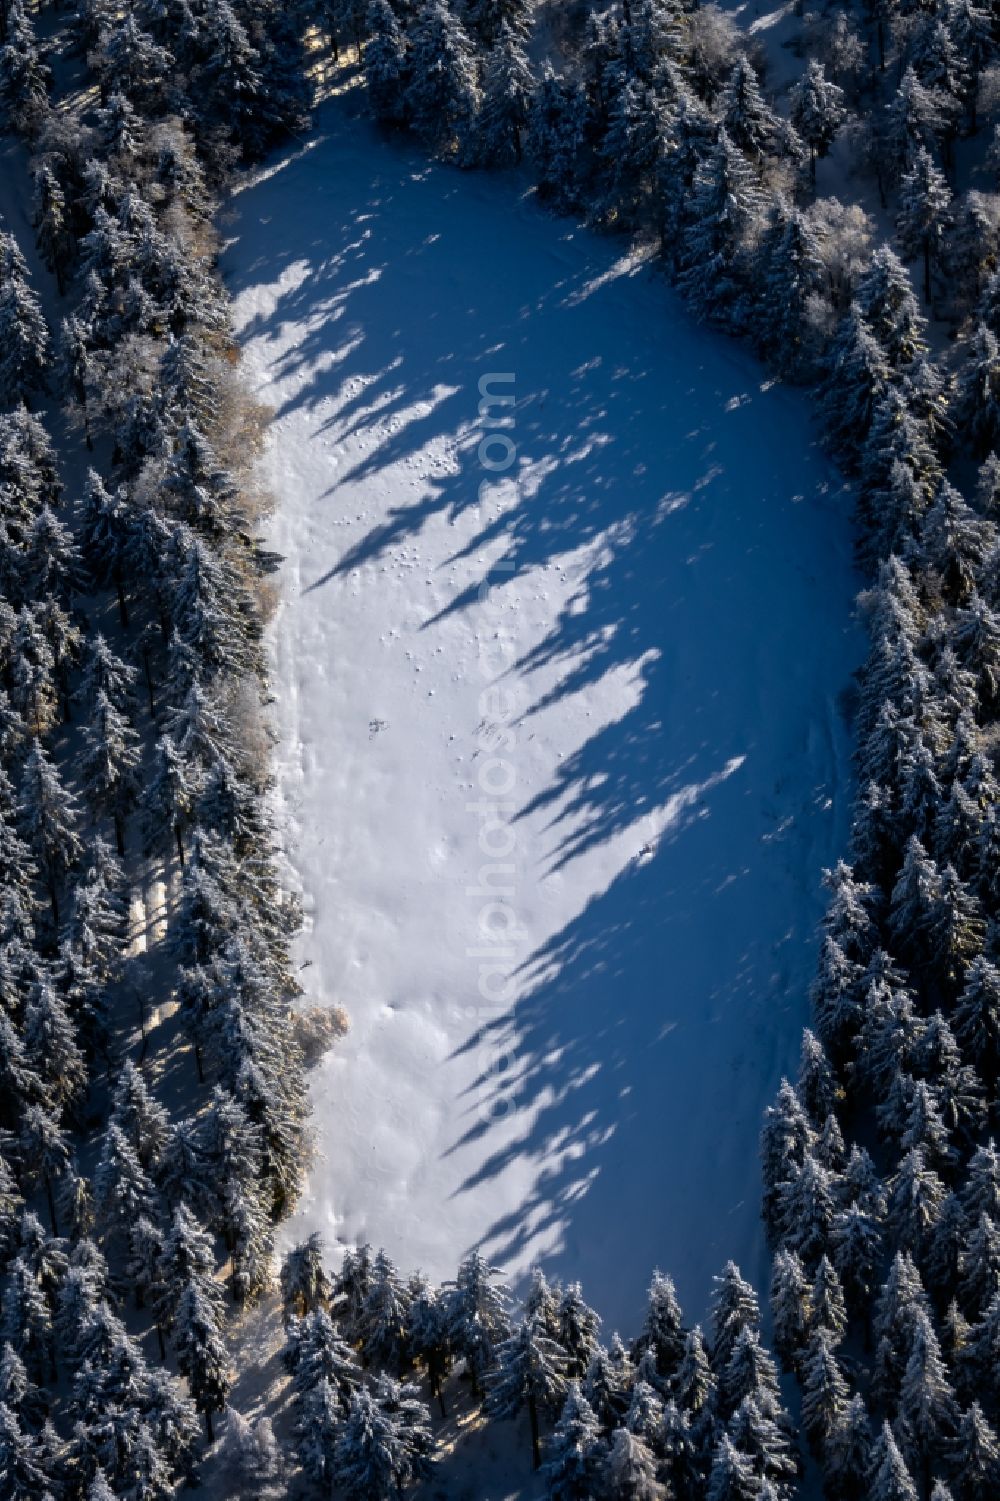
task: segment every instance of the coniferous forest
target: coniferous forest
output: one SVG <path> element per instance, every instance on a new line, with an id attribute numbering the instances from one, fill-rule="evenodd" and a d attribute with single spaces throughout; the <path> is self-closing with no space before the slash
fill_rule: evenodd
<path id="1" fill-rule="evenodd" d="M 471 1425 L 502 1425 L 514 1473 L 559 1501 L 753 1501 L 821 1494 L 833 1501 L 987 1501 L 1000 1496 L 1000 370 L 1000 12 L 986 0 L 835 0 L 802 15 L 796 80 L 777 100 L 766 51 L 727 11 L 692 0 L 292 0 L 83 0 L 79 6 L 0 0 L 0 110 L 5 131 L 0 256 L 0 1501 L 158 1501 L 202 1482 L 212 1496 L 397 1498 L 445 1473 L 437 1426 L 458 1405 Z M 311 109 L 332 78 L 357 89 L 378 127 L 463 170 L 526 172 L 549 211 L 648 245 L 695 320 L 747 342 L 775 378 L 810 391 L 828 449 L 850 482 L 868 649 L 853 708 L 857 782 L 851 846 L 826 877 L 828 899 L 798 1077 L 783 1083 L 761 1126 L 762 1215 L 774 1257 L 768 1309 L 732 1261 L 721 1268 L 705 1330 L 683 1314 L 667 1270 L 653 1274 L 644 1324 L 629 1344 L 603 1330 L 584 1289 L 534 1276 L 518 1301 L 482 1253 L 455 1246 L 455 1279 L 439 1287 L 361 1245 L 336 1268 L 315 1235 L 278 1261 L 275 1237 L 298 1201 L 311 1160 L 303 989 L 292 954 L 301 912 L 283 882 L 271 805 L 268 626 L 281 585 L 280 559 L 261 537 L 271 507 L 255 466 L 269 417 L 243 386 L 228 294 L 219 273 L 220 209 L 239 176 L 308 130 Z M 286 1435 L 230 1406 L 236 1332 L 252 1305 L 281 1300 L 290 1419 Z M 817 165 L 837 157 L 837 197 L 817 191 Z"/>

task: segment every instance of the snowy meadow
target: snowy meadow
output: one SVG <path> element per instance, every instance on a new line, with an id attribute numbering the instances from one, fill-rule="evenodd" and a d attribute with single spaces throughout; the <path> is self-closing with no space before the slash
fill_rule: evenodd
<path id="1" fill-rule="evenodd" d="M 252 388 L 274 411 L 264 475 L 278 498 L 271 542 L 287 558 L 274 639 L 280 825 L 308 918 L 299 957 L 310 1000 L 346 1007 L 352 1031 L 312 1076 L 318 1158 L 287 1239 L 320 1229 L 333 1249 L 367 1240 L 438 1279 L 474 1244 L 516 1278 L 534 1264 L 583 1284 L 610 1327 L 635 1325 L 652 1265 L 668 1267 L 693 1318 L 705 1311 L 711 1276 L 728 1256 L 766 1284 L 757 1140 L 762 1111 L 798 1054 L 821 906 L 820 873 L 845 847 L 852 774 L 843 703 L 863 648 L 852 618 L 850 503 L 818 449 L 805 400 L 763 383 L 758 365 L 698 328 L 641 255 L 545 216 L 512 180 L 459 176 L 375 135 L 346 96 L 323 107 L 314 139 L 291 150 L 237 195 L 223 263 Z"/>

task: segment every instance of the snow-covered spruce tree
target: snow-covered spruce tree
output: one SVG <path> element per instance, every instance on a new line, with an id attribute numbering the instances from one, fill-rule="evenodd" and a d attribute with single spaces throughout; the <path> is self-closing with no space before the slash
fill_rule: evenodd
<path id="1" fill-rule="evenodd" d="M 610 1501 L 666 1501 L 666 1488 L 658 1481 L 656 1458 L 648 1443 L 626 1427 L 616 1429 L 612 1437 L 601 1475 L 601 1494 L 608 1497 Z"/>
<path id="2" fill-rule="evenodd" d="M 856 296 L 858 310 L 877 339 L 894 369 L 909 366 L 924 349 L 924 323 L 906 270 L 888 244 L 877 249 L 858 285 Z"/>
<path id="3" fill-rule="evenodd" d="M 470 149 L 480 93 L 475 56 L 467 33 L 445 0 L 423 0 L 411 29 L 410 82 L 405 95 L 407 108 L 415 129 L 444 155 L 464 157 Z"/>
<path id="4" fill-rule="evenodd" d="M 761 167 L 767 159 L 797 155 L 801 148 L 794 130 L 773 111 L 764 99 L 754 67 L 746 55 L 740 54 L 727 81 L 720 100 L 721 121 L 729 141 L 751 161 Z"/>
<path id="5" fill-rule="evenodd" d="M 39 301 L 28 282 L 27 268 L 12 237 L 0 232 L 0 406 L 11 407 L 22 401 L 26 403 L 46 387 L 50 355 L 50 336 Z"/>
<path id="6" fill-rule="evenodd" d="M 277 1501 L 285 1493 L 286 1479 L 284 1457 L 275 1436 L 270 1419 L 264 1414 L 252 1423 L 231 1407 L 227 1413 L 223 1444 L 223 1460 L 226 1472 L 238 1487 L 261 1501 Z"/>
<path id="7" fill-rule="evenodd" d="M 682 271 L 677 283 L 698 318 L 732 329 L 743 319 L 742 305 L 749 268 L 746 252 L 749 238 L 763 223 L 765 199 L 752 166 L 722 128 L 717 141 L 697 167 L 692 188 L 690 212 L 682 250 Z"/>
<path id="8" fill-rule="evenodd" d="M 967 440 L 974 457 L 985 458 L 1000 445 L 1000 338 L 989 328 L 980 323 L 969 344 L 959 374 L 956 394 L 955 417 L 960 431 Z"/>
<path id="9" fill-rule="evenodd" d="M 580 1283 L 570 1283 L 564 1289 L 559 1299 L 557 1314 L 558 1324 L 556 1337 L 567 1357 L 566 1367 L 568 1376 L 579 1380 L 583 1378 L 599 1343 L 600 1317 L 584 1300 Z"/>
<path id="10" fill-rule="evenodd" d="M 493 1365 L 498 1347 L 511 1337 L 510 1292 L 500 1280 L 502 1273 L 487 1263 L 477 1249 L 461 1262 L 454 1283 L 445 1284 L 449 1342 L 455 1354 L 466 1361 L 466 1371 L 476 1397 L 483 1394 L 486 1374 Z"/>
<path id="11" fill-rule="evenodd" d="M 76 1029 L 65 999 L 46 976 L 32 987 L 23 1015 L 23 1038 L 26 1058 L 42 1083 L 48 1107 L 58 1119 L 78 1106 L 88 1086 L 86 1064 L 77 1040 Z"/>
<path id="12" fill-rule="evenodd" d="M 771 223 L 763 237 L 757 257 L 753 319 L 758 344 L 775 369 L 790 379 L 809 379 L 818 372 L 823 340 L 827 275 L 818 240 L 804 214 L 788 208 L 779 198 L 772 207 Z"/>
<path id="13" fill-rule="evenodd" d="M 578 204 L 582 171 L 582 160 L 588 125 L 588 107 L 585 93 L 576 80 L 555 75 L 550 64 L 545 64 L 535 87 L 528 111 L 526 149 L 534 169 L 540 196 L 551 203 L 557 211 L 568 212 Z"/>
<path id="14" fill-rule="evenodd" d="M 49 163 L 43 160 L 34 172 L 34 196 L 33 219 L 38 247 L 44 261 L 56 277 L 59 294 L 65 295 L 67 273 L 75 251 L 75 241 L 69 221 L 66 199 L 63 188 Z"/>
<path id="15" fill-rule="evenodd" d="M 67 874 L 77 863 L 82 852 L 82 844 L 77 832 L 79 818 L 77 800 L 66 787 L 56 766 L 36 738 L 32 743 L 23 771 L 18 812 L 21 832 L 34 854 L 46 878 L 54 922 L 59 923 L 59 895 Z"/>
<path id="16" fill-rule="evenodd" d="M 15 131 L 30 138 L 35 135 L 48 107 L 48 97 L 52 79 L 51 71 L 42 58 L 33 26 L 20 0 L 14 0 L 6 8 L 4 45 L 0 48 L 0 117 Z"/>
<path id="17" fill-rule="evenodd" d="M 291 1250 L 283 1260 L 280 1280 L 284 1315 L 287 1323 L 292 1317 L 300 1318 L 317 1309 L 329 1308 L 334 1287 L 324 1267 L 322 1237 L 315 1231 L 307 1240 Z"/>
<path id="18" fill-rule="evenodd" d="M 284 1355 L 285 1364 L 292 1374 L 299 1433 L 304 1435 L 320 1412 L 313 1412 L 314 1395 L 324 1381 L 330 1389 L 320 1405 L 325 1411 L 331 1404 L 340 1411 L 339 1423 L 347 1415 L 352 1395 L 362 1380 L 362 1372 L 354 1351 L 343 1338 L 327 1313 L 320 1307 L 291 1323 Z"/>
<path id="19" fill-rule="evenodd" d="M 452 1355 L 448 1334 L 448 1313 L 446 1303 L 441 1291 L 418 1273 L 408 1281 L 409 1303 L 407 1311 L 406 1341 L 412 1358 L 425 1368 L 431 1397 L 437 1401 L 442 1419 L 448 1417 L 444 1394 L 444 1382 L 452 1367 Z"/>
<path id="20" fill-rule="evenodd" d="M 125 855 L 125 824 L 138 800 L 140 784 L 140 746 L 138 733 L 125 714 L 112 704 L 102 690 L 97 695 L 90 720 L 84 731 L 84 747 L 80 768 L 88 799 L 94 808 L 108 816 L 113 822 L 119 856 Z"/>
<path id="21" fill-rule="evenodd" d="M 231 1359 L 223 1336 L 220 1303 L 213 1291 L 214 1285 L 192 1278 L 183 1287 L 174 1314 L 173 1342 L 179 1371 L 186 1376 L 193 1401 L 204 1418 L 208 1440 L 213 1441 L 213 1415 L 224 1409 L 232 1381 Z"/>
<path id="22" fill-rule="evenodd" d="M 948 127 L 948 102 L 940 92 L 921 83 L 911 65 L 907 67 L 895 96 L 886 107 L 880 144 L 889 176 L 898 180 L 910 165 L 917 150 L 922 146 L 932 153 L 938 149 Z"/>
<path id="23" fill-rule="evenodd" d="M 356 1391 L 336 1446 L 334 1461 L 335 1482 L 348 1501 L 393 1501 L 412 1480 L 421 1478 L 429 1472 L 430 1462 L 429 1444 L 426 1430 L 416 1428 L 409 1415 L 400 1412 L 395 1392 L 383 1390 L 374 1394 L 364 1385 Z"/>
<path id="24" fill-rule="evenodd" d="M 366 1363 L 400 1375 L 409 1364 L 408 1339 L 410 1291 L 394 1264 L 384 1251 L 380 1249 L 373 1264 L 371 1286 L 361 1314 L 360 1330 L 363 1356 Z"/>
<path id="25" fill-rule="evenodd" d="M 919 1493 L 895 1440 L 890 1425 L 885 1421 L 872 1449 L 869 1496 L 872 1501 L 918 1501 Z"/>
<path id="26" fill-rule="evenodd" d="M 561 1347 L 546 1335 L 536 1321 L 529 1317 L 524 1320 L 511 1336 L 497 1347 L 495 1354 L 496 1363 L 488 1378 L 487 1410 L 494 1418 L 512 1418 L 526 1408 L 529 1418 L 534 1469 L 541 1467 L 540 1423 L 542 1418 L 557 1412 L 566 1392 L 565 1357 Z"/>
<path id="27" fill-rule="evenodd" d="M 793 89 L 791 97 L 791 120 L 809 150 L 812 181 L 815 186 L 817 160 L 826 156 L 845 119 L 844 92 L 838 85 L 827 78 L 822 65 L 811 59 L 805 73 Z"/>
<path id="28" fill-rule="evenodd" d="M 185 861 L 184 833 L 194 805 L 196 794 L 190 767 L 169 736 L 162 736 L 156 743 L 153 776 L 148 788 L 144 811 L 146 853 L 168 854 L 174 848 L 182 867 Z"/>
<path id="29" fill-rule="evenodd" d="M 598 193 L 594 216 L 598 222 L 626 229 L 634 228 L 644 216 L 656 179 L 656 171 L 660 156 L 663 130 L 661 114 L 653 91 L 631 75 L 626 75 L 615 90 L 609 107 L 607 127 L 599 144 L 598 153 L 602 168 L 603 190 Z"/>
<path id="30" fill-rule="evenodd" d="M 406 37 L 389 0 L 371 0 L 366 23 L 369 36 L 364 51 L 364 72 L 373 114 L 384 125 L 403 125 L 406 121 L 406 93 L 409 83 L 408 49 Z"/>
<path id="31" fill-rule="evenodd" d="M 42 1436 L 36 1435 L 5 1403 L 0 1403 L 0 1473 L 4 1478 L 3 1494 L 12 1501 L 17 1496 L 36 1496 L 44 1498 L 54 1495 L 58 1483 L 57 1472 L 59 1455 L 54 1433 L 51 1429 L 43 1430 Z M 98 1493 L 97 1501 L 105 1501 Z"/>
<path id="32" fill-rule="evenodd" d="M 553 1430 L 546 1449 L 545 1478 L 553 1501 L 588 1501 L 597 1488 L 607 1452 L 606 1445 L 598 1418 L 583 1395 L 578 1381 L 570 1380 L 559 1420 Z"/>
<path id="33" fill-rule="evenodd" d="M 900 243 L 908 259 L 922 258 L 925 302 L 930 304 L 932 287 L 931 280 L 932 270 L 939 264 L 951 206 L 951 193 L 943 173 L 937 168 L 925 147 L 920 146 L 914 155 L 912 163 L 901 181 L 897 227 Z"/>
<path id="34" fill-rule="evenodd" d="M 485 166 L 502 166 L 521 163 L 523 155 L 523 142 L 534 85 L 530 66 L 518 36 L 506 22 L 502 22 L 495 41 L 487 57 L 483 76 L 482 99 L 476 123 L 474 155 Z"/>

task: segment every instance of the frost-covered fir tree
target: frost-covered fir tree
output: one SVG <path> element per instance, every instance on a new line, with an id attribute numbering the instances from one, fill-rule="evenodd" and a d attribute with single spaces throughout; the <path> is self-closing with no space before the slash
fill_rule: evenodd
<path id="1" fill-rule="evenodd" d="M 393 1410 L 392 1404 L 378 1401 L 369 1389 L 362 1385 L 354 1395 L 349 1413 L 336 1446 L 334 1468 L 336 1484 L 347 1501 L 393 1501 L 411 1481 L 428 1472 L 427 1456 L 414 1451 L 412 1432 Z"/>
<path id="2" fill-rule="evenodd" d="M 822 1457 L 831 1438 L 840 1428 L 844 1422 L 850 1398 L 850 1390 L 834 1348 L 834 1341 L 825 1329 L 819 1328 L 814 1332 L 802 1357 L 802 1386 L 803 1390 L 802 1419 L 803 1425 L 815 1452 Z"/>
<path id="3" fill-rule="evenodd" d="M 4 1479 L 0 1491 L 6 1501 L 13 1501 L 17 1498 L 31 1496 L 47 1501 L 57 1493 L 57 1448 L 54 1442 L 47 1442 L 25 1427 L 6 1404 L 0 1402 L 0 1472 Z M 106 1501 L 106 1497 L 98 1496 L 97 1501 Z"/>
<path id="4" fill-rule="evenodd" d="M 918 1311 L 911 1335 L 909 1355 L 901 1385 L 896 1428 L 900 1444 L 913 1474 L 921 1478 L 928 1489 L 932 1466 L 945 1455 L 956 1430 L 958 1419 L 958 1409 L 937 1338 L 930 1320 L 923 1311 Z"/>
<path id="5" fill-rule="evenodd" d="M 723 1432 L 712 1453 L 711 1466 L 705 1495 L 707 1501 L 759 1501 L 761 1486 L 752 1459 L 739 1451 L 727 1433 Z"/>
<path id="6" fill-rule="evenodd" d="M 223 1336 L 218 1301 L 200 1279 L 191 1279 L 183 1288 L 174 1313 L 173 1341 L 179 1370 L 186 1376 L 194 1404 L 203 1415 L 209 1442 L 213 1441 L 213 1415 L 224 1409 L 232 1381 L 232 1369 L 228 1350 Z"/>
<path id="7" fill-rule="evenodd" d="M 620 1339 L 616 1333 L 612 1338 L 610 1348 L 599 1346 L 592 1357 L 583 1386 L 583 1392 L 605 1430 L 609 1430 L 623 1423 L 629 1407 L 631 1387 L 634 1381 L 634 1368 Z"/>
<path id="8" fill-rule="evenodd" d="M 746 1330 L 757 1332 L 760 1324 L 760 1312 L 755 1291 L 744 1279 L 735 1263 L 730 1261 L 725 1266 L 721 1275 L 713 1279 L 715 1284 L 712 1301 L 712 1331 L 711 1354 L 713 1366 L 717 1372 L 723 1370 L 730 1360 L 740 1334 Z"/>
<path id="9" fill-rule="evenodd" d="M 666 1501 L 666 1489 L 657 1477 L 656 1457 L 649 1445 L 638 1435 L 623 1427 L 616 1430 L 611 1436 L 609 1450 L 603 1466 L 600 1494 L 610 1501 Z"/>
<path id="10" fill-rule="evenodd" d="M 47 880 L 54 919 L 58 924 L 60 891 L 67 875 L 79 861 L 82 845 L 77 831 L 79 819 L 77 800 L 66 787 L 54 763 L 36 738 L 29 751 L 22 776 L 18 811 L 20 828 Z"/>
<path id="11" fill-rule="evenodd" d="M 486 60 L 483 78 L 482 99 L 476 123 L 475 155 L 482 164 L 489 166 L 503 166 L 522 162 L 523 143 L 534 86 L 530 67 L 519 38 L 507 23 L 503 22 Z"/>
<path id="12" fill-rule="evenodd" d="M 597 205 L 596 216 L 600 221 L 626 228 L 634 227 L 641 219 L 653 185 L 661 149 L 662 129 L 660 114 L 652 90 L 642 85 L 636 77 L 626 76 L 615 92 L 609 108 L 607 127 L 599 146 L 605 184 Z"/>
<path id="13" fill-rule="evenodd" d="M 89 721 L 84 730 L 84 743 L 80 769 L 87 795 L 93 805 L 113 820 L 119 857 L 125 853 L 125 824 L 138 799 L 140 784 L 139 766 L 140 758 L 139 736 L 127 716 L 115 707 L 103 692 L 99 692 Z"/>
<path id="14" fill-rule="evenodd" d="M 827 78 L 822 64 L 811 58 L 803 75 L 791 92 L 791 120 L 809 149 L 812 180 L 815 185 L 817 160 L 826 156 L 845 118 L 844 93 L 838 85 Z"/>
<path id="15" fill-rule="evenodd" d="M 442 1419 L 448 1417 L 444 1396 L 444 1381 L 451 1368 L 452 1359 L 448 1331 L 448 1310 L 443 1294 L 419 1274 L 411 1280 L 406 1335 L 408 1347 L 413 1358 L 425 1366 L 431 1395 L 438 1403 Z"/>
<path id="16" fill-rule="evenodd" d="M 952 1451 L 952 1457 L 955 1493 L 969 1501 L 987 1501 L 1000 1492 L 1000 1443 L 993 1428 L 986 1419 L 979 1403 L 974 1400 L 961 1416 Z"/>
<path id="17" fill-rule="evenodd" d="M 14 131 L 33 138 L 39 128 L 48 106 L 48 95 L 52 79 L 51 72 L 41 55 L 34 28 L 19 0 L 15 0 L 5 8 L 5 43 L 0 49 L 0 115 Z"/>
<path id="18" fill-rule="evenodd" d="M 890 175 L 899 177 L 907 170 L 917 150 L 922 146 L 932 152 L 938 148 L 948 129 L 949 117 L 948 101 L 937 89 L 926 87 L 918 78 L 911 64 L 906 69 L 897 92 L 886 108 L 880 144 Z"/>
<path id="19" fill-rule="evenodd" d="M 988 1084 L 994 1085 L 1000 1077 L 1000 968 L 981 954 L 972 960 L 966 972 L 964 987 L 953 1016 L 956 1034 L 963 1047 L 974 1062 L 980 1074 Z"/>
<path id="20" fill-rule="evenodd" d="M 746 246 L 752 231 L 762 224 L 765 202 L 754 168 L 729 137 L 724 127 L 696 170 L 690 196 L 690 214 L 683 246 L 683 269 L 678 283 L 697 317 L 725 326 L 735 326 L 742 317 L 742 301 L 747 273 Z"/>
<path id="21" fill-rule="evenodd" d="M 871 1464 L 872 1440 L 871 1426 L 863 1397 L 857 1393 L 851 1399 L 835 1427 L 827 1436 L 824 1453 L 825 1473 L 833 1494 L 838 1497 L 859 1498 L 865 1495 Z"/>
<path id="22" fill-rule="evenodd" d="M 918 1501 L 919 1493 L 895 1440 L 890 1425 L 886 1420 L 872 1450 L 869 1490 L 868 1495 L 871 1501 Z"/>
<path id="23" fill-rule="evenodd" d="M 789 211 L 780 199 L 772 212 L 772 221 L 761 243 L 754 289 L 754 325 L 759 346 L 780 372 L 791 379 L 805 379 L 818 371 L 823 341 L 828 274 L 822 258 L 820 244 L 807 218 L 796 210 Z"/>
<path id="24" fill-rule="evenodd" d="M 376 1255 L 372 1271 L 371 1287 L 363 1307 L 360 1323 L 363 1356 L 367 1364 L 387 1369 L 397 1374 L 401 1373 L 408 1362 L 407 1339 L 409 1298 L 409 1290 L 393 1262 L 381 1249 Z"/>
<path id="25" fill-rule="evenodd" d="M 910 279 L 900 260 L 887 244 L 875 251 L 867 269 L 859 281 L 856 297 L 858 310 L 880 343 L 893 368 L 897 369 L 911 364 L 924 349 L 924 321 L 921 317 Z"/>
<path id="26" fill-rule="evenodd" d="M 920 147 L 915 153 L 911 165 L 901 180 L 897 231 L 904 254 L 911 260 L 922 258 L 925 302 L 931 302 L 931 270 L 939 264 L 951 205 L 951 193 L 943 173 L 937 168 L 925 147 Z"/>
<path id="27" fill-rule="evenodd" d="M 308 1399 L 310 1392 L 323 1380 L 328 1382 L 344 1416 L 348 1412 L 351 1397 L 361 1380 L 361 1371 L 354 1350 L 343 1338 L 327 1312 L 321 1307 L 317 1307 L 302 1317 L 294 1317 L 290 1326 L 288 1342 L 284 1354 L 285 1364 L 292 1373 L 294 1390 L 299 1398 Z"/>
<path id="28" fill-rule="evenodd" d="M 535 170 L 539 194 L 559 211 L 566 212 L 576 206 L 579 200 L 582 156 L 587 135 L 588 109 L 586 95 L 575 79 L 556 76 L 549 63 L 545 63 L 537 83 L 528 109 L 526 150 Z"/>
<path id="29" fill-rule="evenodd" d="M 50 335 L 38 298 L 28 284 L 26 267 L 19 254 L 11 255 L 8 235 L 0 234 L 0 255 L 9 268 L 0 278 L 0 405 L 11 407 L 22 401 L 26 403 L 46 388 L 50 355 Z"/>
<path id="30" fill-rule="evenodd" d="M 77 1031 L 65 998 L 46 976 L 33 986 L 24 1010 L 22 1033 L 27 1061 L 44 1085 L 47 1104 L 57 1118 L 80 1102 L 85 1094 L 88 1080 L 85 1060 L 77 1038 Z"/>
<path id="31" fill-rule="evenodd" d="M 110 1118 L 128 1139 L 139 1161 L 146 1171 L 155 1173 L 166 1142 L 169 1126 L 169 1114 L 151 1095 L 142 1074 L 130 1060 L 126 1060 L 114 1091 Z"/>
<path id="32" fill-rule="evenodd" d="M 67 271 L 75 249 L 75 241 L 70 225 L 67 205 L 63 187 L 48 162 L 43 160 L 34 171 L 33 220 L 39 252 L 49 269 L 56 277 L 59 294 L 64 296 Z"/>
<path id="33" fill-rule="evenodd" d="M 844 1339 L 847 1328 L 847 1314 L 842 1286 L 836 1270 L 828 1256 L 824 1254 L 820 1260 L 809 1296 L 808 1331 L 811 1336 L 822 1330 L 828 1335 L 833 1346 L 839 1345 Z"/>
<path id="34" fill-rule="evenodd" d="M 231 1407 L 227 1413 L 222 1452 L 225 1470 L 239 1488 L 259 1501 L 279 1501 L 286 1488 L 285 1463 L 270 1420 L 265 1414 L 252 1423 Z"/>
<path id="35" fill-rule="evenodd" d="M 454 1283 L 447 1285 L 448 1338 L 456 1355 L 465 1359 L 467 1371 L 475 1393 L 481 1394 L 486 1373 L 493 1363 L 496 1349 L 511 1336 L 509 1309 L 511 1300 L 507 1287 L 499 1280 L 503 1274 L 487 1263 L 479 1251 L 474 1251 L 461 1263 Z"/>
<path id="36" fill-rule="evenodd" d="M 597 1487 L 607 1451 L 600 1423 L 582 1392 L 578 1381 L 570 1380 L 560 1418 L 553 1431 L 547 1447 L 548 1458 L 544 1468 L 550 1496 L 556 1501 L 588 1501 Z"/>
<path id="37" fill-rule="evenodd" d="M 777 1228 L 783 1188 L 803 1165 L 807 1153 L 814 1144 L 814 1133 L 797 1091 L 787 1080 L 782 1080 L 775 1104 L 766 1107 L 760 1142 L 764 1191 L 764 1216 L 772 1230 Z"/>
<path id="38" fill-rule="evenodd" d="M 770 1302 L 774 1343 L 786 1370 L 794 1369 L 801 1358 L 806 1341 L 809 1312 L 809 1283 L 800 1259 L 794 1252 L 782 1247 L 775 1253 L 770 1290 Z"/>
<path id="39" fill-rule="evenodd" d="M 405 95 L 409 79 L 407 40 L 389 0 L 371 0 L 366 21 L 369 37 L 364 49 L 364 72 L 372 109 L 376 119 L 387 125 L 403 124 L 406 117 Z"/>
<path id="40" fill-rule="evenodd" d="M 858 1312 L 867 1308 L 874 1286 L 874 1281 L 882 1246 L 882 1238 L 879 1219 L 853 1199 L 848 1207 L 835 1215 L 831 1227 L 831 1251 L 833 1262 L 842 1285 L 847 1305 L 853 1311 Z"/>
<path id="41" fill-rule="evenodd" d="M 980 323 L 968 345 L 959 373 L 955 416 L 959 429 L 968 440 L 974 455 L 982 459 L 1000 444 L 1000 342 L 995 331 Z"/>
<path id="42" fill-rule="evenodd" d="M 154 753 L 153 775 L 148 787 L 144 811 L 145 853 L 169 853 L 172 845 L 183 867 L 185 861 L 184 832 L 194 805 L 197 784 L 191 767 L 170 736 L 162 736 L 157 742 Z"/>
<path id="43" fill-rule="evenodd" d="M 445 155 L 465 155 L 469 149 L 480 93 L 475 57 L 469 38 L 460 21 L 444 0 L 423 0 L 411 28 L 410 81 L 405 97 L 408 111 L 414 127 Z"/>
<path id="44" fill-rule="evenodd" d="M 722 125 L 730 142 L 750 160 L 761 166 L 768 157 L 796 154 L 797 144 L 793 130 L 777 116 L 764 99 L 755 70 L 746 54 L 740 54 L 727 81 L 720 100 Z"/>
<path id="45" fill-rule="evenodd" d="M 565 1358 L 562 1348 L 546 1335 L 535 1320 L 527 1317 L 512 1335 L 497 1347 L 495 1356 L 496 1364 L 488 1378 L 487 1409 L 495 1418 L 512 1418 L 526 1408 L 529 1416 L 534 1469 L 541 1466 L 540 1423 L 542 1417 L 557 1410 L 566 1393 Z"/>
<path id="46" fill-rule="evenodd" d="M 436 1442 L 431 1429 L 429 1411 L 417 1387 L 411 1383 L 399 1382 L 382 1373 L 376 1380 L 374 1394 L 381 1411 L 390 1421 L 400 1452 L 399 1484 L 405 1486 L 430 1477 L 435 1458 Z"/>
<path id="47" fill-rule="evenodd" d="M 799 1255 L 807 1266 L 813 1266 L 822 1254 L 828 1240 L 835 1211 L 833 1176 L 813 1152 L 807 1152 L 803 1164 L 779 1190 L 776 1219 L 785 1244 Z"/>

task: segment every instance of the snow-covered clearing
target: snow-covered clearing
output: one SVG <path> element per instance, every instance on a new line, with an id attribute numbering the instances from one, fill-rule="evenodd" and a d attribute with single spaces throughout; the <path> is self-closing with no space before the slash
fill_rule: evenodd
<path id="1" fill-rule="evenodd" d="M 703 1316 L 712 1274 L 731 1255 L 760 1283 L 766 1267 L 759 1223 L 758 1122 L 780 1074 L 795 1066 L 815 953 L 821 868 L 846 850 L 850 740 L 839 702 L 862 650 L 851 607 L 850 503 L 818 451 L 804 400 L 762 383 L 753 360 L 692 324 L 652 269 L 610 242 L 545 216 L 512 180 L 428 167 L 415 148 L 379 141 L 345 96 L 323 107 L 316 133 L 236 196 L 225 260 L 251 383 L 276 412 L 266 464 L 278 502 L 272 542 L 286 557 L 274 643 L 280 815 L 308 916 L 301 961 L 309 1000 L 346 1006 L 353 1029 L 313 1075 L 319 1158 L 289 1238 L 319 1227 L 332 1245 L 368 1240 L 441 1279 L 474 1242 L 514 1275 L 541 1258 L 552 1274 L 579 1279 L 609 1325 L 634 1329 L 653 1264 L 673 1272 L 690 1316 Z M 497 430 L 498 404 L 479 417 L 480 383 L 491 376 L 494 396 L 514 389 L 513 426 Z M 510 864 L 501 892 L 485 890 L 481 866 Z M 484 483 L 516 447 L 502 491 Z"/>

